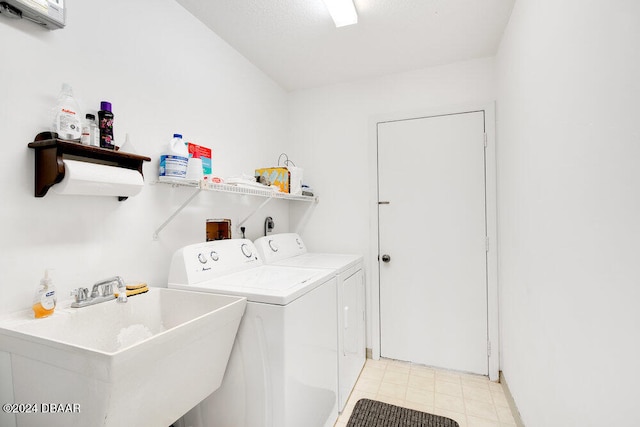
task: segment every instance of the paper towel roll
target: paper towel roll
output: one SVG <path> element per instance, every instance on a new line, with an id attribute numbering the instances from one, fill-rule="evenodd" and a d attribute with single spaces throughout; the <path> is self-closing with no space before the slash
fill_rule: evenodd
<path id="1" fill-rule="evenodd" d="M 136 170 L 118 167 L 73 160 L 67 160 L 63 160 L 65 170 L 65 174 L 63 179 L 60 183 L 53 186 L 52 190 L 59 194 L 82 195 L 119 196 L 128 197 L 133 196 L 139 193 L 144 185 L 144 181 L 142 175 Z"/>

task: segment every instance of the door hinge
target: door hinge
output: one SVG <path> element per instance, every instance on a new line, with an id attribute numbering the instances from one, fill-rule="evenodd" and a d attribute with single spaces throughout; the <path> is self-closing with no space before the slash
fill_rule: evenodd
<path id="1" fill-rule="evenodd" d="M 489 341 L 487 341 L 487 356 L 490 357 L 491 357 L 491 342 Z"/>
<path id="2" fill-rule="evenodd" d="M 485 246 L 486 252 L 489 252 L 490 246 L 489 242 L 489 238 L 487 235 L 485 238 Z"/>
<path id="3" fill-rule="evenodd" d="M 484 133 L 484 147 L 487 147 L 488 145 L 488 140 L 487 133 Z"/>

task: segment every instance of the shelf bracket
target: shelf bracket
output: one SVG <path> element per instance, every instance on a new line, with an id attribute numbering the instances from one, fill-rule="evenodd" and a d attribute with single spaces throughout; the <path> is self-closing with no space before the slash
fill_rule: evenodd
<path id="1" fill-rule="evenodd" d="M 243 219 L 239 221 L 236 227 L 239 230 L 242 225 L 265 206 L 272 200 L 273 200 L 273 197 L 270 197 L 265 200 L 255 209 L 248 215 Z"/>
<path id="2" fill-rule="evenodd" d="M 246 221 L 247 221 L 265 206 L 273 199 L 289 200 L 293 200 L 318 203 L 320 199 L 316 196 L 297 196 L 285 195 L 271 191 L 257 191 L 253 188 L 244 188 L 231 185 L 216 183 L 208 183 L 198 182 L 196 191 L 154 232 L 153 239 L 158 240 L 160 232 L 198 195 L 202 191 L 209 191 L 263 197 L 267 198 L 248 215 L 242 219 L 236 225 L 238 231 Z M 175 187 L 180 186 L 187 186 L 192 187 L 196 184 L 191 184 L 177 180 L 163 180 L 156 183 L 168 184 Z M 305 214 L 305 223 L 308 218 Z"/>
<path id="3" fill-rule="evenodd" d="M 195 192 L 163 223 L 157 228 L 153 235 L 153 240 L 159 240 L 159 233 L 179 214 L 197 195 L 201 192 L 201 188 L 197 188 Z"/>

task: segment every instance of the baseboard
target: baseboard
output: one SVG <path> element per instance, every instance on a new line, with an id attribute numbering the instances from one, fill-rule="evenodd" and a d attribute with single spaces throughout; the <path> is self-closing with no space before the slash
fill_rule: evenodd
<path id="1" fill-rule="evenodd" d="M 520 427 L 525 427 L 525 426 L 522 420 L 514 399 L 511 393 L 505 378 L 502 371 L 499 371 L 499 382 L 501 385 L 504 392 L 506 398 L 508 402 L 513 416 L 517 426 Z"/>

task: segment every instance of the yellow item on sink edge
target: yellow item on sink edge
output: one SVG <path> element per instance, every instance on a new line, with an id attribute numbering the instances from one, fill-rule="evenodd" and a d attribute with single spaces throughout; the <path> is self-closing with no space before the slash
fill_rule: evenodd
<path id="1" fill-rule="evenodd" d="M 126 285 L 126 293 L 127 297 L 136 295 L 148 292 L 149 289 L 146 283 L 138 283 L 136 284 L 130 284 Z M 116 298 L 118 297 L 118 293 L 115 293 Z"/>

